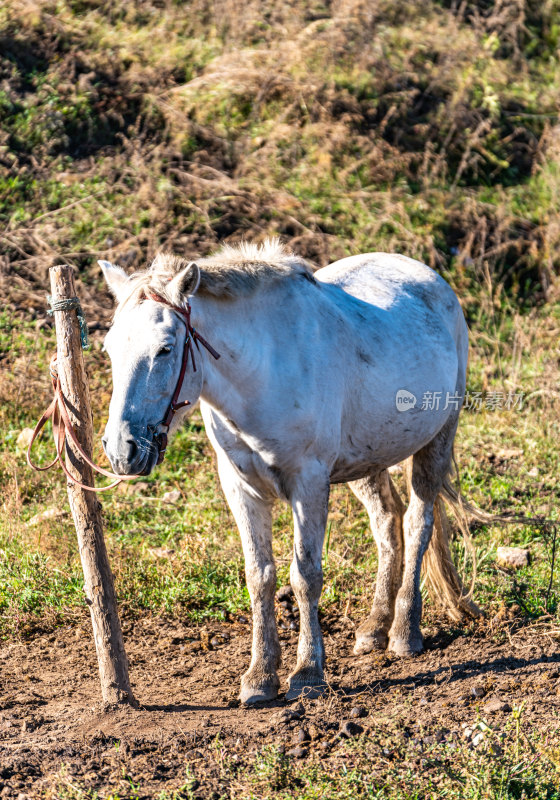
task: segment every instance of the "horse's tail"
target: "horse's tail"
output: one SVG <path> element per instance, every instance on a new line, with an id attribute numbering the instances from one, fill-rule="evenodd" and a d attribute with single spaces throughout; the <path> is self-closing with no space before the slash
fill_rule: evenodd
<path id="1" fill-rule="evenodd" d="M 548 522 L 542 519 L 510 514 L 506 515 L 491 514 L 480 509 L 468 502 L 452 484 L 450 478 L 451 466 L 434 505 L 434 523 L 432 536 L 423 560 L 422 571 L 428 590 L 432 598 L 448 615 L 452 621 L 461 621 L 465 615 L 473 618 L 482 616 L 483 612 L 472 598 L 477 572 L 476 554 L 469 528 L 469 516 L 485 524 L 519 524 L 544 525 Z M 451 506 L 464 542 L 464 565 L 470 556 L 472 567 L 472 577 L 467 590 L 453 562 L 450 547 L 450 528 L 445 508 L 444 501 Z M 412 474 L 412 456 L 403 463 L 408 494 L 410 498 Z M 453 463 L 457 476 L 458 470 L 454 457 Z"/>

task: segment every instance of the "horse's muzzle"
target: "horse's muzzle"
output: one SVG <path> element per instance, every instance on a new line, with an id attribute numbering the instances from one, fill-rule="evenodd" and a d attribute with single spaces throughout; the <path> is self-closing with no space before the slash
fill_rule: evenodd
<path id="1" fill-rule="evenodd" d="M 149 475 L 159 461 L 160 443 L 153 434 L 150 442 L 144 437 L 139 444 L 133 436 L 120 437 L 116 443 L 111 442 L 106 434 L 102 440 L 105 452 L 115 473 L 121 475 Z"/>

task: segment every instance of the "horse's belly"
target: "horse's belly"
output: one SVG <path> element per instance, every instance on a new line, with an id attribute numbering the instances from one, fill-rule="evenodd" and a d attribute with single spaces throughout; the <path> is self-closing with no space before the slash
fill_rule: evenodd
<path id="1" fill-rule="evenodd" d="M 378 468 L 385 468 L 398 463 L 417 452 L 434 439 L 451 415 L 457 413 L 459 402 L 450 383 L 449 388 L 417 396 L 406 388 L 401 396 L 398 390 L 390 395 L 394 400 L 394 405 L 373 406 L 370 410 L 354 409 L 354 413 L 345 419 L 342 428 L 339 448 L 331 473 L 331 482 L 343 482 L 360 478 Z M 401 398 L 405 401 L 403 406 L 397 405 Z"/>

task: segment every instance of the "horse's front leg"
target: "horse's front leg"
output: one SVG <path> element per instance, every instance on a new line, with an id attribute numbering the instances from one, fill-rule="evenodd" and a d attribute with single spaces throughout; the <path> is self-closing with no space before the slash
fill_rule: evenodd
<path id="1" fill-rule="evenodd" d="M 272 700 L 277 697 L 279 685 L 277 670 L 282 660 L 274 612 L 274 596 L 276 585 L 276 571 L 272 555 L 271 501 L 260 498 L 249 492 L 225 455 L 218 459 L 219 474 L 222 486 L 240 532 L 245 560 L 246 580 L 252 607 L 252 625 L 253 631 L 251 663 L 247 672 L 242 676 L 240 697 L 241 703 L 248 704 Z"/>
<path id="2" fill-rule="evenodd" d="M 322 570 L 322 549 L 328 510 L 328 503 L 330 488 L 328 472 L 319 466 L 307 468 L 292 488 L 290 496 L 294 519 L 294 548 L 290 574 L 291 584 L 300 610 L 300 629 L 295 670 L 290 676 L 286 699 L 290 700 L 299 696 L 316 697 L 325 690 L 324 671 L 325 652 L 318 617 L 318 605 L 323 583 Z"/>

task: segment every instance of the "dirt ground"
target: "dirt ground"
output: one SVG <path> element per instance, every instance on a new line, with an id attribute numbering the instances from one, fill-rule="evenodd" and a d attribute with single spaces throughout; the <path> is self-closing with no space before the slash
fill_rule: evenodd
<path id="1" fill-rule="evenodd" d="M 250 659 L 250 621 L 244 618 L 197 628 L 148 616 L 124 623 L 133 687 L 141 708 L 104 709 L 100 702 L 95 654 L 88 620 L 30 640 L 6 644 L 0 650 L 0 798 L 54 796 L 62 765 L 64 774 L 92 791 L 110 787 L 122 797 L 129 796 L 131 781 L 142 786 L 139 797 L 151 797 L 186 784 L 185 763 L 190 764 L 197 779 L 185 796 L 218 797 L 222 778 L 215 743 L 226 747 L 230 764 L 245 765 L 264 744 L 282 745 L 294 758 L 334 758 L 344 723 L 350 720 L 350 733 L 372 730 L 390 718 L 405 736 L 458 737 L 465 722 L 471 723 L 478 707 L 487 720 L 508 712 L 510 706 L 525 701 L 524 713 L 539 730 L 558 727 L 560 707 L 560 642 L 537 626 L 513 620 L 485 620 L 468 631 L 450 631 L 441 619 L 426 629 L 426 651 L 417 658 L 401 661 L 382 654 L 353 657 L 354 623 L 348 617 L 323 619 L 331 689 L 321 699 L 286 704 L 282 699 L 264 708 L 242 709 L 236 702 L 239 679 Z M 283 682 L 294 663 L 297 633 L 283 630 Z"/>

